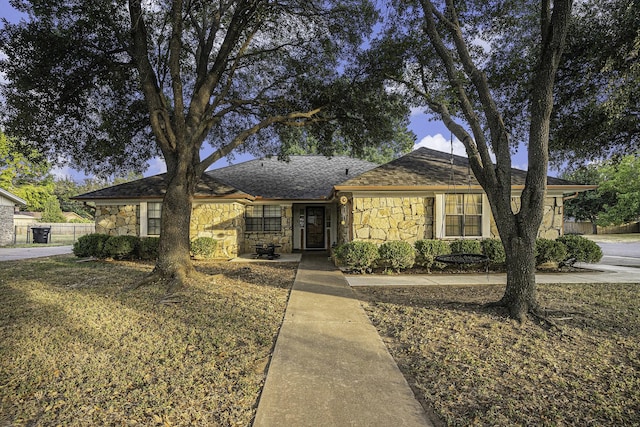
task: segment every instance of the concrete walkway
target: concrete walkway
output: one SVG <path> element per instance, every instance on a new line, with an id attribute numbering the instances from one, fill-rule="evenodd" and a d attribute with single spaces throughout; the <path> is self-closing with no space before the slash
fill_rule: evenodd
<path id="1" fill-rule="evenodd" d="M 439 274 L 435 273 L 422 275 L 349 275 L 345 277 L 350 286 L 411 286 L 456 285 L 506 285 L 506 274 L 502 273 L 476 274 Z M 585 270 L 568 273 L 536 273 L 536 283 L 541 284 L 572 283 L 640 283 L 640 268 L 597 264 L 585 264 L 579 263 L 575 265 Z"/>
<path id="2" fill-rule="evenodd" d="M 431 424 L 375 329 L 344 279 L 343 274 L 328 262 L 326 254 L 304 254 L 293 287 L 283 323 L 278 337 L 253 427 L 291 426 L 430 426 Z"/>

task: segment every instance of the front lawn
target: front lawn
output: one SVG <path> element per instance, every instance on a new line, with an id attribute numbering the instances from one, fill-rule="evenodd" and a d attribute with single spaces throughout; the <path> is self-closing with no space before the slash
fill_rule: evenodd
<path id="1" fill-rule="evenodd" d="M 501 309 L 484 309 L 483 304 L 501 298 L 504 286 L 465 287 L 354 288 L 402 371 L 419 399 L 428 408 L 432 408 L 445 425 L 466 426 L 555 426 L 570 425 L 627 426 L 640 425 L 640 286 L 619 284 L 579 284 L 575 285 L 539 285 L 539 298 L 549 317 L 559 326 L 560 330 L 530 321 L 522 325 L 507 319 Z"/>
<path id="2" fill-rule="evenodd" d="M 123 287 L 134 284 L 151 271 L 152 264 L 121 262 L 78 262 L 74 257 L 55 257 L 44 259 L 1 263 L 0 271 L 0 425 L 22 426 L 31 425 L 87 426 L 92 425 L 226 425 L 250 425 L 265 376 L 270 353 L 280 326 L 297 264 L 256 264 L 197 262 L 196 269 L 207 274 L 192 282 L 179 303 L 158 304 L 164 289 L 149 287 L 122 293 Z"/>

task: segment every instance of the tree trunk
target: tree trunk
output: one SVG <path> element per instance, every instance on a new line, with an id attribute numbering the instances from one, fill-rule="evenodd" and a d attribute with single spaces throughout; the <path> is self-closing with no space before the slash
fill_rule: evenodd
<path id="1" fill-rule="evenodd" d="M 498 304 L 507 308 L 511 317 L 520 321 L 524 320 L 526 315 L 530 311 L 536 310 L 538 306 L 537 301 L 536 292 L 535 269 L 536 265 L 535 256 L 535 234 L 534 237 L 528 236 L 520 236 L 504 239 L 506 256 L 507 284 L 504 295 Z"/>
<path id="2" fill-rule="evenodd" d="M 175 292 L 185 285 L 185 279 L 195 272 L 190 257 L 190 224 L 192 208 L 192 199 L 198 178 L 193 171 L 193 167 L 187 164 L 167 172 L 168 184 L 162 207 L 161 232 L 159 246 L 158 259 L 154 270 L 154 274 L 167 281 L 169 293 Z"/>

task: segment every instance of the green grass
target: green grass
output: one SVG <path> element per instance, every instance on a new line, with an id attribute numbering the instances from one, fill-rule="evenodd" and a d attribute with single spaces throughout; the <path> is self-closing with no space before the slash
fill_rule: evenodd
<path id="1" fill-rule="evenodd" d="M 119 262 L 78 262 L 72 257 L 54 257 L 45 259 L 2 263 L 0 281 L 0 425 L 22 426 L 33 425 L 85 426 L 90 425 L 249 425 L 253 418 L 270 353 L 282 320 L 290 288 L 294 280 L 295 264 L 251 264 L 200 262 L 195 265 L 204 275 L 191 283 L 180 304 L 158 305 L 163 289 L 149 287 L 122 293 L 123 287 L 135 283 L 151 271 L 152 264 Z"/>
<path id="2" fill-rule="evenodd" d="M 426 408 L 432 408 L 444 424 L 455 426 L 568 426 L 631 426 L 640 424 L 640 287 L 636 285 L 579 284 L 575 285 L 539 285 L 539 298 L 549 317 L 560 326 L 560 330 L 546 328 L 533 320 L 522 324 L 507 319 L 501 309 L 486 309 L 483 304 L 499 299 L 505 289 L 501 286 L 467 287 L 357 288 L 357 294 L 364 300 L 367 311 L 418 398 Z"/>

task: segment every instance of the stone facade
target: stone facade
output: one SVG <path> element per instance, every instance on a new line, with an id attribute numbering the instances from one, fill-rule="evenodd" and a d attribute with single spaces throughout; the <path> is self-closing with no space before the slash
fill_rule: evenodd
<path id="1" fill-rule="evenodd" d="M 411 243 L 423 239 L 433 237 L 433 198 L 425 197 L 354 197 L 352 201 L 352 240 L 364 240 L 379 244 L 388 241 L 402 240 Z"/>
<path id="2" fill-rule="evenodd" d="M 290 206 L 281 206 L 281 231 L 277 232 L 245 232 L 243 250 L 244 253 L 255 253 L 255 244 L 272 243 L 282 246 L 276 251 L 282 253 L 291 253 L 292 251 L 293 236 L 292 207 Z"/>
<path id="3" fill-rule="evenodd" d="M 563 207 L 563 197 L 560 195 L 556 196 L 547 196 L 545 199 L 544 210 L 542 222 L 538 234 L 538 238 L 550 239 L 554 240 L 564 234 L 563 227 L 564 216 Z M 497 227 L 493 216 L 491 219 L 491 238 L 499 238 Z M 511 204 L 516 212 L 519 206 Z"/>
<path id="4" fill-rule="evenodd" d="M 242 243 L 244 232 L 244 206 L 238 203 L 204 203 L 202 204 L 194 204 L 191 220 L 190 229 L 190 238 L 193 239 L 197 237 L 212 237 L 218 241 L 215 257 L 228 259 L 238 256 L 242 247 Z"/>
<path id="5" fill-rule="evenodd" d="M 96 233 L 112 235 L 133 235 L 140 236 L 139 217 L 139 205 L 109 205 L 107 206 L 96 206 L 95 220 L 96 228 Z"/>
<path id="6" fill-rule="evenodd" d="M 13 219 L 14 211 L 14 206 L 12 205 L 8 206 L 0 205 L 0 246 L 8 245 L 13 244 L 14 240 L 14 223 Z"/>

